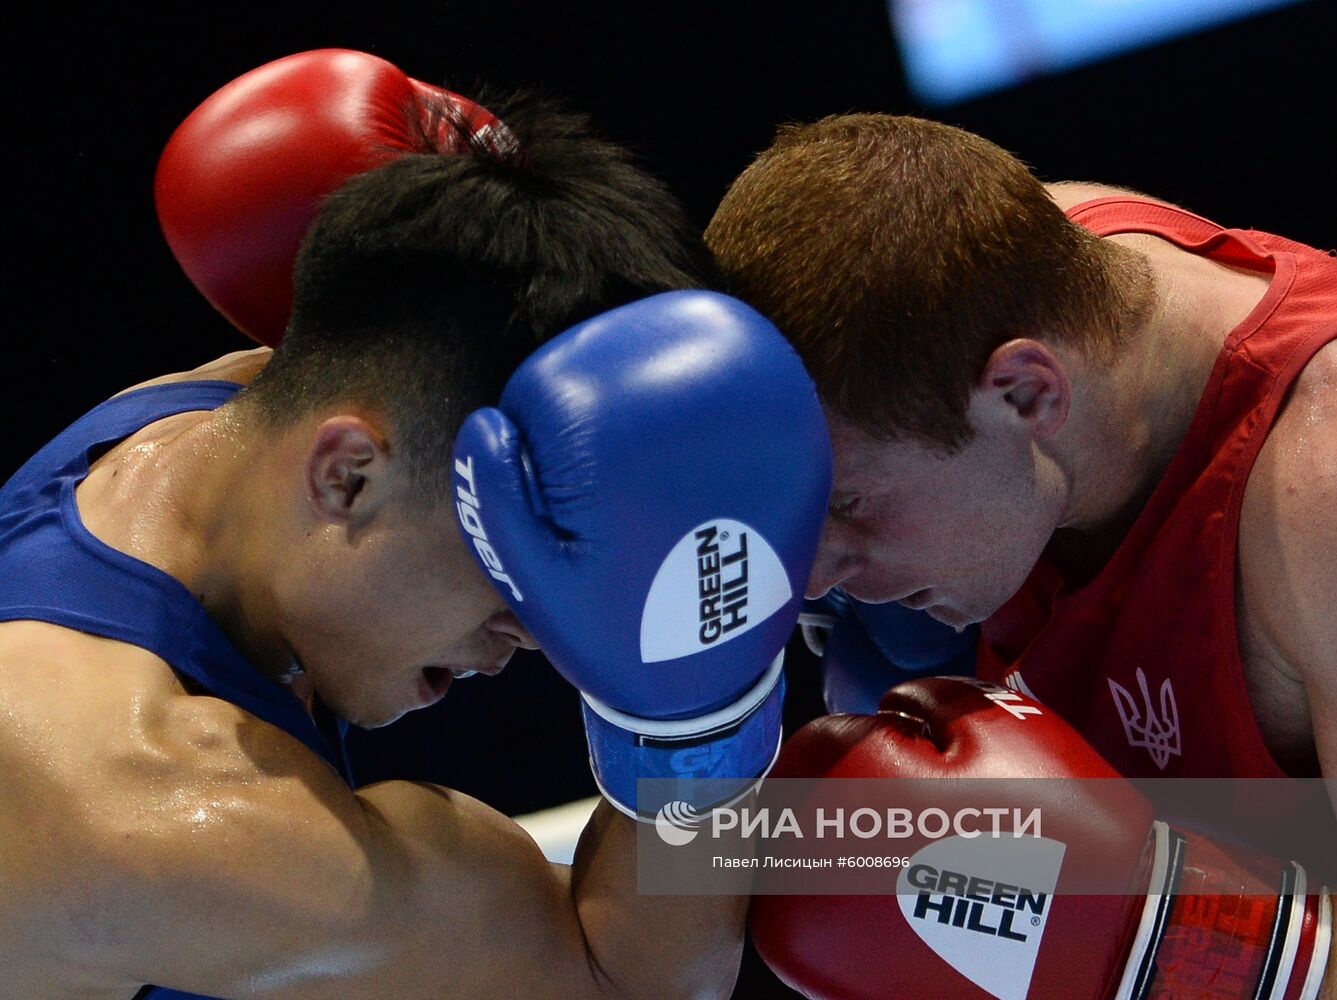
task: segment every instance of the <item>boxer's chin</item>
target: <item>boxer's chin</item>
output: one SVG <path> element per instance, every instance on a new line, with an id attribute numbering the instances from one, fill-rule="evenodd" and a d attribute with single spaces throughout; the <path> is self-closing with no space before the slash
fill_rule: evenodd
<path id="1" fill-rule="evenodd" d="M 394 723 L 404 716 L 439 699 L 423 688 L 421 674 L 415 673 L 403 689 L 386 689 L 374 692 L 375 697 L 366 700 L 353 699 L 340 703 L 327 699 L 326 704 L 338 717 L 361 729 L 379 729 Z"/>
<path id="2" fill-rule="evenodd" d="M 923 609 L 929 616 L 940 623 L 952 628 L 959 633 L 982 620 L 984 616 L 976 615 L 950 604 L 936 603 L 928 606 Z"/>

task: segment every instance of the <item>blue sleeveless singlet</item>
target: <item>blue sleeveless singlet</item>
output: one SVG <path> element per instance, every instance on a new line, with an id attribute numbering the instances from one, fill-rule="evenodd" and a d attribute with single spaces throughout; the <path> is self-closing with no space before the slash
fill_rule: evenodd
<path id="1" fill-rule="evenodd" d="M 289 689 L 261 673 L 241 654 L 193 595 L 175 577 L 102 543 L 83 525 L 75 501 L 75 489 L 88 473 L 91 456 L 157 420 L 186 411 L 215 409 L 241 388 L 230 381 L 193 381 L 151 386 L 107 400 L 76 421 L 26 462 L 0 490 L 0 621 L 37 620 L 134 645 L 154 653 L 209 694 L 225 700 L 296 737 L 353 783 L 344 743 L 347 725 L 319 709 L 317 714 L 329 725 L 319 726 Z M 134 1000 L 189 1000 L 198 996 L 149 985 Z"/>

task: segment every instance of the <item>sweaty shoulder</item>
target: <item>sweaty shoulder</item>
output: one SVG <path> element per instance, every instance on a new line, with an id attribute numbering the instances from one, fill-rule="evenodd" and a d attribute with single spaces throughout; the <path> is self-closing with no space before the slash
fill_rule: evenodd
<path id="1" fill-rule="evenodd" d="M 1337 620 L 1332 611 L 1337 598 L 1337 504 L 1337 345 L 1336 341 L 1319 350 L 1297 378 L 1249 476 L 1242 509 L 1239 538 L 1240 594 L 1240 632 L 1246 669 L 1257 670 L 1260 666 L 1303 689 L 1307 720 L 1326 775 L 1337 773 Z"/>
<path id="2" fill-rule="evenodd" d="M 357 839 L 357 801 L 333 771 L 293 738 L 218 699 L 190 694 L 166 664 L 144 650 L 44 623 L 20 621 L 0 624 L 0 837 L 0 963 L 26 988 L 23 995 L 61 995 L 74 991 L 140 986 L 148 942 L 174 940 L 184 951 L 208 937 L 214 917 L 196 911 L 191 899 L 215 896 L 214 914 L 224 913 L 229 899 L 251 896 L 293 921 L 323 918 L 320 892 L 314 891 L 300 914 L 290 902 L 301 894 L 270 895 L 262 883 L 290 884 L 294 876 L 272 852 L 274 827 L 310 830 L 314 838 Z M 347 844 L 312 844 L 301 879 L 309 890 L 348 872 L 309 870 L 311 858 L 347 856 Z M 337 824 L 312 822 L 317 815 L 341 817 Z"/>
<path id="3" fill-rule="evenodd" d="M 212 380 L 229 381 L 244 385 L 250 383 L 273 355 L 273 350 L 266 346 L 253 349 L 233 352 L 189 371 L 169 374 L 131 386 L 116 395 L 156 385 L 187 381 Z"/>
<path id="4" fill-rule="evenodd" d="M 1067 181 L 1045 183 L 1045 188 L 1054 202 L 1065 211 L 1085 202 L 1107 197 L 1135 197 L 1165 204 L 1172 204 L 1163 200 L 1132 189 L 1089 182 Z"/>
<path id="5" fill-rule="evenodd" d="M 566 869 L 551 865 L 519 826 L 474 799 L 436 786 L 391 781 L 352 792 L 328 765 L 290 736 L 225 702 L 187 691 L 166 664 L 144 651 L 39 622 L 0 623 L 0 952 L 0 994 L 124 1000 L 148 982 L 209 996 L 312 1000 L 348 995 L 418 1000 L 478 996 L 483 982 L 498 996 L 599 996 L 599 981 L 575 909 Z"/>

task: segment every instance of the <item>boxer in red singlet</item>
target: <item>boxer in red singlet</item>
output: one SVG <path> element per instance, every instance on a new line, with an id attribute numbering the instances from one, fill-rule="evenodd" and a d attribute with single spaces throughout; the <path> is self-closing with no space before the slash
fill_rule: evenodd
<path id="1" fill-rule="evenodd" d="M 788 129 L 731 185 L 706 234 L 735 291 L 767 313 L 795 343 L 823 394 L 836 451 L 836 484 L 809 597 L 839 586 L 849 597 L 875 603 L 897 601 L 960 629 L 983 622 L 979 671 L 1053 707 L 1124 775 L 1190 777 L 1337 776 L 1337 317 L 1337 260 L 1322 251 L 1265 233 L 1221 227 L 1188 211 L 1121 189 L 1085 183 L 1042 184 L 1018 159 L 979 136 L 933 122 L 885 115 L 846 115 Z"/>

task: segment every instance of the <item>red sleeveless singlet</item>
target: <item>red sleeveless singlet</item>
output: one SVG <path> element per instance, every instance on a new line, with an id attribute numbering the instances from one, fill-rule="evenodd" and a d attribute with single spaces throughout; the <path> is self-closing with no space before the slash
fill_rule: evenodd
<path id="1" fill-rule="evenodd" d="M 1225 229 L 1187 211 L 1122 195 L 1086 202 L 1068 211 L 1071 219 L 1098 234 L 1149 233 L 1211 260 L 1272 275 L 1266 296 L 1225 339 L 1185 437 L 1160 483 L 1111 560 L 1091 582 L 1069 591 L 1055 566 L 1042 558 L 1019 593 L 982 626 L 979 676 L 1031 693 L 1067 719 L 1123 774 L 1130 777 L 1281 777 L 1285 774 L 1263 745 L 1246 690 L 1235 622 L 1236 558 L 1241 507 L 1248 476 L 1290 386 L 1318 349 L 1337 338 L 1337 259 L 1316 249 L 1261 232 Z"/>

